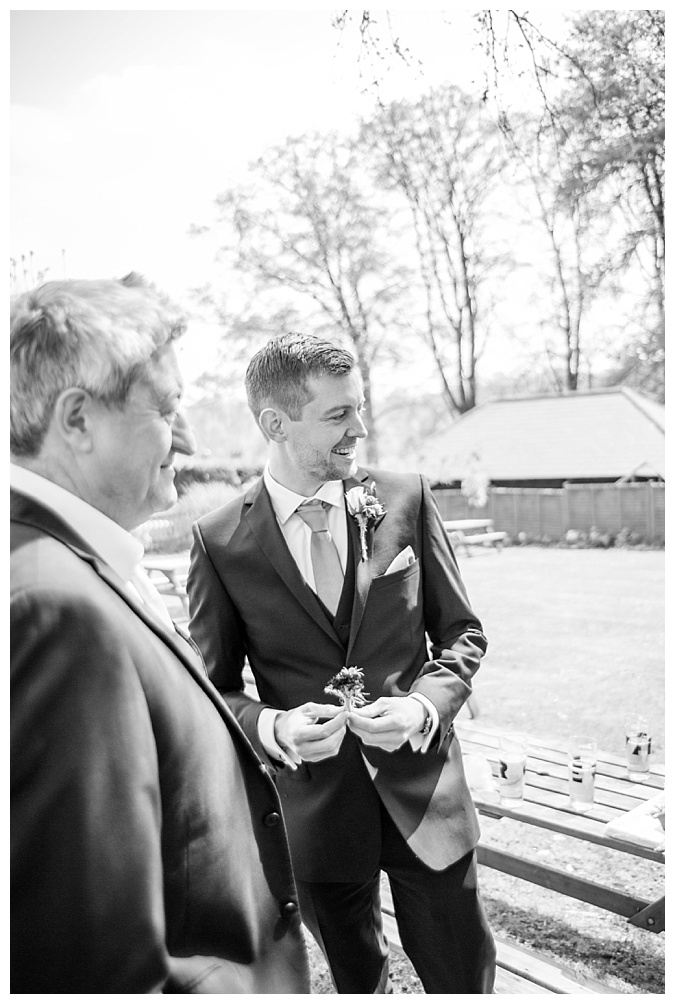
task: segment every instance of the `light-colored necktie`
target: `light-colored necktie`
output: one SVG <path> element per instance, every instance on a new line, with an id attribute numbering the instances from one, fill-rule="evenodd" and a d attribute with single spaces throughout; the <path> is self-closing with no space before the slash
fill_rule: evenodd
<path id="1" fill-rule="evenodd" d="M 315 589 L 319 598 L 334 615 L 337 610 L 344 583 L 344 577 L 337 548 L 328 527 L 327 503 L 314 499 L 300 505 L 295 511 L 311 529 L 311 558 L 315 581 Z"/>

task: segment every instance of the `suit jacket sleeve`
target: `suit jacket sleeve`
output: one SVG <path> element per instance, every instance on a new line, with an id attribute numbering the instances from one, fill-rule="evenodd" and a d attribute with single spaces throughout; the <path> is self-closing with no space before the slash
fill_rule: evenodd
<path id="1" fill-rule="evenodd" d="M 12 984 L 18 992 L 125 993 L 184 992 L 189 984 L 201 988 L 190 992 L 213 992 L 203 974 L 214 967 L 205 956 L 172 957 L 166 943 L 162 840 L 161 777 L 153 725 L 138 671 L 123 639 L 99 606 L 78 594 L 64 595 L 43 589 L 24 592 L 11 602 L 12 713 L 11 726 L 12 864 Z M 230 959 L 219 959 L 217 989 L 243 993 L 245 966 Z"/>
<path id="2" fill-rule="evenodd" d="M 277 769 L 278 765 L 271 760 L 260 739 L 257 723 L 262 708 L 267 706 L 244 693 L 243 671 L 246 659 L 246 654 L 240 617 L 207 551 L 199 524 L 193 526 L 194 543 L 191 551 L 188 589 L 190 609 L 190 634 L 200 649 L 210 680 L 225 698 L 257 753 L 267 766 Z"/>
<path id="3" fill-rule="evenodd" d="M 441 741 L 458 712 L 472 692 L 472 679 L 488 646 L 481 623 L 472 609 L 436 502 L 426 479 L 422 477 L 422 499 L 421 516 L 423 596 L 425 628 L 430 642 L 432 657 L 423 667 L 412 690 L 425 694 L 435 705 L 439 713 L 441 725 L 438 736 Z"/>

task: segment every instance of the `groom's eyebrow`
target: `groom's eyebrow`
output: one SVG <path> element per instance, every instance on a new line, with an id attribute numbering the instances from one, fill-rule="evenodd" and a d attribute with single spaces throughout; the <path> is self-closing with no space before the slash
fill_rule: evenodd
<path id="1" fill-rule="evenodd" d="M 336 404 L 326 409 L 322 414 L 326 417 L 341 411 L 345 411 L 349 409 L 350 405 L 346 403 L 342 404 Z"/>

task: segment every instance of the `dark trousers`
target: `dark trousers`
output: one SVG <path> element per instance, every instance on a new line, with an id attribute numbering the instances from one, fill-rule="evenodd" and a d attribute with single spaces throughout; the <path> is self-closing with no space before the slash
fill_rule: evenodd
<path id="1" fill-rule="evenodd" d="M 385 809 L 381 805 L 382 845 L 381 869 L 388 874 L 402 947 L 410 959 L 427 993 L 493 993 L 496 949 L 478 892 L 475 851 L 440 872 L 426 868 L 410 850 Z M 387 993 L 388 947 L 383 933 L 380 900 L 380 870 L 361 883 L 329 883 L 297 882 L 302 917 L 326 957 L 338 993 Z"/>

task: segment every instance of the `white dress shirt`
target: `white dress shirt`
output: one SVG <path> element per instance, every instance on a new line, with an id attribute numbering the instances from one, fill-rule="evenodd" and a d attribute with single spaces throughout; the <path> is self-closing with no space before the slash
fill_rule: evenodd
<path id="1" fill-rule="evenodd" d="M 141 564 L 144 552 L 143 545 L 131 534 L 100 511 L 71 492 L 44 477 L 16 464 L 10 464 L 10 483 L 11 487 L 50 509 L 71 527 L 101 558 L 122 579 L 129 594 L 146 606 L 171 630 L 176 629 L 161 596 Z"/>
<path id="2" fill-rule="evenodd" d="M 305 497 L 283 486 L 272 477 L 267 464 L 264 471 L 263 479 L 282 533 L 292 555 L 304 579 L 311 588 L 315 588 L 313 569 L 311 558 L 311 529 L 296 512 L 298 506 L 310 499 L 317 499 L 329 503 L 328 516 L 328 526 L 336 546 L 343 571 L 347 568 L 348 548 L 348 533 L 345 514 L 344 486 L 342 480 L 325 482 L 313 496 Z M 274 736 L 274 723 L 279 712 L 265 707 L 258 719 L 259 736 L 267 752 L 273 757 L 287 763 L 288 759 L 278 745 Z M 429 736 L 418 734 L 412 736 L 409 741 L 413 749 L 421 749 L 423 753 L 428 749 L 439 722 L 438 710 L 425 695 L 413 694 L 416 699 L 421 702 L 433 719 Z"/>

